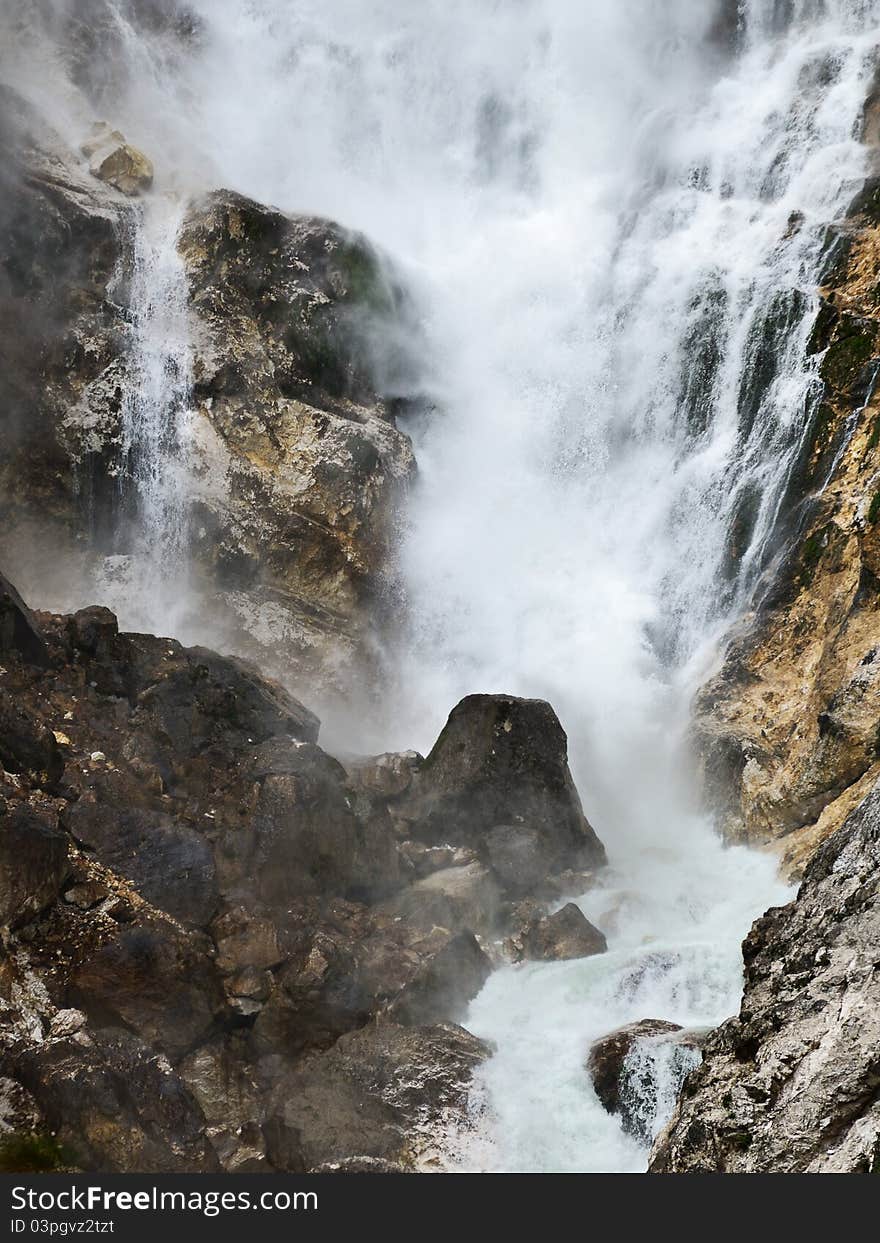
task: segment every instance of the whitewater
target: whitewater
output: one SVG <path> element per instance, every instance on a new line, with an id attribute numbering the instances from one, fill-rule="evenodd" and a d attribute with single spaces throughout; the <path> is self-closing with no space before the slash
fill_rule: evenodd
<path id="1" fill-rule="evenodd" d="M 125 25 L 129 71 L 119 85 L 114 122 L 143 150 L 162 153 L 155 199 L 144 211 L 139 327 L 145 385 L 128 413 L 155 546 L 166 566 L 179 546 L 186 434 L 184 272 L 174 259 L 175 205 L 195 190 L 222 184 L 290 211 L 326 215 L 363 232 L 386 254 L 409 291 L 412 388 L 388 394 L 417 400 L 407 422 L 421 470 L 399 555 L 407 618 L 388 663 L 382 718 L 336 739 L 350 749 L 429 748 L 452 705 L 469 692 L 507 692 L 550 700 L 568 732 L 571 764 L 589 818 L 609 850 L 610 870 L 578 904 L 609 938 L 609 953 L 583 961 L 501 967 L 461 1020 L 497 1047 L 474 1092 L 471 1131 L 450 1141 L 447 1167 L 481 1170 L 644 1170 L 649 1155 L 598 1103 L 583 1065 L 592 1039 L 643 1017 L 711 1027 L 737 1010 L 742 985 L 740 943 L 756 915 L 789 897 L 770 855 L 722 845 L 699 806 L 687 744 L 689 702 L 718 660 L 725 632 L 752 607 L 786 530 L 788 486 L 820 387 L 808 349 L 833 231 L 869 171 L 859 125 L 876 69 L 879 0 L 744 0 L 738 6 L 697 0 L 319 0 L 192 0 L 201 28 L 194 55 L 163 54 Z M 669 1119 L 679 1081 L 662 1060 L 655 1067 L 654 1133 Z M 75 91 L 46 85 L 59 127 L 81 128 Z M 167 613 L 151 618 L 149 594 L 126 624 L 167 628 Z"/>

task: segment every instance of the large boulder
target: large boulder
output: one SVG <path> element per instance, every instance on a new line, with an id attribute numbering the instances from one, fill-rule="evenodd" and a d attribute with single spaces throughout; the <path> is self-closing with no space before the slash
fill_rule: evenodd
<path id="1" fill-rule="evenodd" d="M 113 130 L 106 122 L 99 122 L 94 127 L 91 135 L 81 148 L 82 153 L 89 159 L 89 168 L 92 175 L 114 187 L 129 197 L 133 197 L 151 188 L 153 180 L 153 165 L 144 153 L 127 143 L 123 134 L 117 130 Z"/>
<path id="2" fill-rule="evenodd" d="M 489 1054 L 489 1046 L 455 1026 L 403 1027 L 385 1022 L 341 1038 L 329 1052 L 309 1059 L 286 1081 L 264 1128 L 269 1156 L 276 1168 L 303 1173 L 325 1163 L 366 1157 L 412 1165 L 431 1152 L 445 1127 L 464 1124 L 472 1073 Z"/>
<path id="3" fill-rule="evenodd" d="M 538 915 L 529 920 L 517 940 L 520 956 L 526 960 L 547 961 L 563 961 L 583 958 L 603 953 L 607 950 L 607 942 L 603 933 L 588 921 L 578 906 L 573 903 L 568 903 L 556 912 L 546 915 Z"/>
<path id="4" fill-rule="evenodd" d="M 432 751 L 416 771 L 409 792 L 396 811 L 408 824 L 412 836 L 432 844 L 459 844 L 471 847 L 484 858 L 509 897 L 534 889 L 550 876 L 568 869 L 597 867 L 605 864 L 605 851 L 585 817 L 568 765 L 566 735 L 552 707 L 545 702 L 500 695 L 471 695 L 454 708 Z"/>
<path id="5" fill-rule="evenodd" d="M 586 1066 L 596 1094 L 607 1111 L 619 1117 L 625 1130 L 644 1144 L 650 1144 L 660 1124 L 668 1118 L 684 1080 L 699 1062 L 699 1052 L 706 1033 L 686 1030 L 679 1025 L 662 1020 L 646 1019 L 625 1026 L 596 1041 L 590 1049 Z"/>

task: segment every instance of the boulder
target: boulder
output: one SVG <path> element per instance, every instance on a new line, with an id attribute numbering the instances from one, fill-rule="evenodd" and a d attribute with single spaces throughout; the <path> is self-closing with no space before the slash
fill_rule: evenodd
<path id="1" fill-rule="evenodd" d="M 0 798 L 0 927 L 15 927 L 35 917 L 56 899 L 69 872 L 67 836 L 40 819 L 28 806 L 19 805 L 11 807 Z"/>
<path id="2" fill-rule="evenodd" d="M 308 1059 L 285 1081 L 264 1127 L 269 1157 L 278 1169 L 304 1173 L 326 1163 L 368 1158 L 410 1165 L 431 1148 L 445 1127 L 464 1123 L 472 1074 L 491 1052 L 487 1045 L 459 1027 L 444 1025 L 412 1028 L 382 1022 L 341 1038 L 330 1051 Z"/>
<path id="3" fill-rule="evenodd" d="M 414 775 L 410 791 L 397 812 L 406 819 L 413 837 L 434 845 L 450 844 L 471 846 L 493 869 L 498 880 L 511 896 L 520 896 L 547 876 L 572 868 L 589 868 L 604 865 L 605 851 L 586 819 L 568 767 L 566 735 L 549 703 L 498 695 L 473 695 L 463 700 L 452 712 L 432 751 Z"/>
<path id="4" fill-rule="evenodd" d="M 213 850 L 204 837 L 188 826 L 161 812 L 109 805 L 82 797 L 64 816 L 64 824 L 77 841 L 95 853 L 103 863 L 131 881 L 144 898 L 188 926 L 203 927 L 209 923 L 219 904 Z"/>
<path id="5" fill-rule="evenodd" d="M 143 152 L 127 143 L 123 134 L 117 130 L 113 130 L 106 122 L 99 122 L 94 127 L 91 135 L 81 148 L 82 153 L 89 159 L 89 170 L 93 176 L 109 184 L 129 197 L 134 197 L 151 188 L 154 174 L 153 165 Z"/>
<path id="6" fill-rule="evenodd" d="M 603 953 L 607 950 L 607 941 L 603 934 L 590 923 L 574 903 L 570 903 L 551 915 L 537 915 L 528 922 L 519 937 L 520 956 L 526 960 L 547 961 L 561 961 L 583 958 Z"/>
<path id="7" fill-rule="evenodd" d="M 687 1031 L 679 1025 L 662 1020 L 647 1019 L 623 1027 L 595 1042 L 590 1049 L 587 1066 L 596 1094 L 607 1111 L 619 1117 L 625 1130 L 644 1144 L 650 1144 L 661 1124 L 668 1119 L 685 1078 L 699 1062 L 699 1051 L 706 1038 L 706 1031 Z"/>

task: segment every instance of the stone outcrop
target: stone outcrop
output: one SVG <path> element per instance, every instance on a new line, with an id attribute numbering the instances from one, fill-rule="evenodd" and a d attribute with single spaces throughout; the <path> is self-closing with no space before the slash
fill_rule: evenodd
<path id="1" fill-rule="evenodd" d="M 575 903 L 568 903 L 553 914 L 533 916 L 527 923 L 517 939 L 518 955 L 527 960 L 544 961 L 563 961 L 589 957 L 603 953 L 608 949 L 605 935 L 590 923 Z"/>
<path id="2" fill-rule="evenodd" d="M 403 296 L 366 240 L 326 220 L 289 216 L 223 190 L 190 204 L 179 237 L 191 312 L 194 415 L 179 466 L 189 478 L 186 548 L 194 600 L 204 595 L 216 640 L 328 698 L 373 658 L 375 636 L 393 614 L 394 585 L 389 548 L 415 464 L 408 438 L 394 425 L 395 394 L 411 389 L 402 352 L 388 343 L 398 338 Z M 99 585 L 133 553 L 138 500 L 132 460 L 124 453 L 126 393 L 139 383 L 132 273 L 140 222 L 151 203 L 131 200 L 152 182 L 150 161 L 105 122 L 75 152 L 15 93 L 2 86 L 0 134 L 0 428 L 5 446 L 0 471 L 0 557 L 27 596 L 83 604 L 88 582 Z"/>
<path id="3" fill-rule="evenodd" d="M 96 606 L 66 617 L 33 612 L 3 579 L 0 726 L 0 1071 L 14 1097 L 33 1102 L 37 1121 L 10 1132 L 8 1160 L 52 1161 L 55 1167 L 147 1171 L 296 1169 L 373 1159 L 413 1168 L 446 1126 L 464 1126 L 468 1077 L 489 1051 L 454 1024 L 492 971 L 485 938 L 503 935 L 507 913 L 500 882 L 474 849 L 449 846 L 421 825 L 422 841 L 407 836 L 412 824 L 402 813 L 424 763 L 414 754 L 357 761 L 349 772 L 318 745 L 319 721 L 307 708 L 244 661 L 147 635 L 120 633 L 113 613 Z M 494 777 L 480 752 L 485 808 L 492 779 L 509 785 L 507 801 L 499 785 L 491 803 L 509 821 L 514 808 L 554 810 L 576 828 L 583 817 L 565 765 L 564 735 L 543 728 L 555 718 L 547 705 L 530 704 L 536 758 L 523 794 L 505 767 Z M 469 785 L 446 770 L 443 795 L 462 810 Z M 548 773 L 547 807 L 539 800 L 541 771 Z M 527 726 L 520 722 L 519 746 L 528 751 Z"/>
<path id="4" fill-rule="evenodd" d="M 378 342 L 392 333 L 402 297 L 366 240 L 324 220 L 291 217 L 224 190 L 192 205 L 178 241 L 188 273 L 195 324 L 194 395 L 200 416 L 196 430 L 198 465 L 196 523 L 206 531 L 197 554 L 209 561 L 230 610 L 266 649 L 281 641 L 299 676 L 313 676 L 316 662 L 336 667 L 336 677 L 343 680 L 356 650 L 364 652 L 368 632 L 390 600 L 390 541 L 415 464 L 408 439 L 396 428 L 390 406 L 380 397 L 376 379 L 389 361 Z"/>
<path id="5" fill-rule="evenodd" d="M 878 876 L 880 872 L 880 786 L 875 785 L 863 802 L 816 852 L 805 873 L 797 899 L 787 907 L 771 910 L 755 924 L 743 947 L 746 966 L 745 992 L 740 1013 L 712 1034 L 705 1047 L 703 1065 L 689 1076 L 675 1116 L 655 1147 L 651 1168 L 656 1172 L 877 1172 L 880 1168 L 880 982 L 877 970 L 878 916 Z"/>

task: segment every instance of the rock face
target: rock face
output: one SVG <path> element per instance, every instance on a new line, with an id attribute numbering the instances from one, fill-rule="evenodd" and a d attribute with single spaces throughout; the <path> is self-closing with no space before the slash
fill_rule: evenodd
<path id="1" fill-rule="evenodd" d="M 807 868 L 796 901 L 759 919 L 744 945 L 746 987 L 740 1014 L 712 1034 L 705 1048 L 703 1065 L 689 1077 L 677 1111 L 654 1151 L 651 1168 L 656 1172 L 876 1172 L 880 1167 L 880 1119 L 878 1057 L 880 1050 L 880 983 L 877 970 L 878 914 L 878 876 L 880 872 L 880 787 L 876 787 L 817 852 Z"/>
<path id="2" fill-rule="evenodd" d="M 188 478 L 187 548 L 193 594 L 207 597 L 216 641 L 323 693 L 350 683 L 353 666 L 368 664 L 395 591 L 389 550 L 414 465 L 410 442 L 395 426 L 390 398 L 412 386 L 403 361 L 386 343 L 398 337 L 403 298 L 367 241 L 330 222 L 286 215 L 227 192 L 218 192 L 190 205 L 178 239 L 191 309 L 194 414 L 179 463 Z M 138 383 L 135 245 L 150 204 L 132 202 L 153 179 L 150 161 L 105 122 L 74 152 L 13 92 L 3 86 L 0 131 L 0 427 L 5 449 L 0 468 L 0 557 L 27 595 L 82 603 L 84 582 L 104 583 L 111 568 L 132 553 L 136 486 L 124 448 L 126 395 Z"/>
<path id="3" fill-rule="evenodd" d="M 317 656 L 344 668 L 389 593 L 389 543 L 415 465 L 409 441 L 395 426 L 389 407 L 379 396 L 376 380 L 389 358 L 379 353 L 378 339 L 391 334 L 401 298 L 367 241 L 326 221 L 285 215 L 229 192 L 217 192 L 192 206 L 180 237 L 196 317 L 195 396 L 201 418 L 196 433 L 208 486 L 201 490 L 197 517 L 207 531 L 200 554 L 211 561 L 233 615 L 238 610 L 242 625 L 285 641 L 285 656 L 298 651 L 305 661 L 298 671 L 312 673 Z M 386 370 L 384 384 L 394 386 L 394 377 Z"/>
<path id="4" fill-rule="evenodd" d="M 825 396 L 817 406 L 791 490 L 791 540 L 757 613 L 745 620 L 728 651 L 723 667 L 702 691 L 696 702 L 694 735 L 708 790 L 730 839 L 776 844 L 788 873 L 799 878 L 812 853 L 863 799 L 880 774 L 877 725 L 880 718 L 880 663 L 877 658 L 880 557 L 880 511 L 876 478 L 880 463 L 880 406 L 875 381 L 880 360 L 880 320 L 874 295 L 880 251 L 880 188 L 869 183 L 837 243 L 811 348 L 819 358 Z"/>
<path id="5" fill-rule="evenodd" d="M 12 1132 L 9 1153 L 86 1169 L 159 1171 L 293 1169 L 374 1160 L 413 1167 L 445 1127 L 465 1125 L 468 1076 L 489 1051 L 453 1023 L 485 983 L 492 965 L 477 936 L 504 932 L 505 907 L 498 879 L 474 851 L 407 837 L 410 825 L 402 813 L 422 764 L 417 755 L 358 762 L 350 773 L 318 745 L 319 722 L 308 709 L 246 662 L 150 636 L 120 633 L 114 615 L 96 606 L 66 617 L 32 613 L 4 579 L 3 673 L 0 682 L 0 937 L 0 1073 L 39 1115 L 34 1136 Z M 540 805 L 536 773 L 528 785 L 531 806 Z M 580 805 L 566 784 L 570 822 Z M 444 796 L 455 799 L 452 773 L 446 773 Z M 553 714 L 540 704 L 529 709 L 542 721 Z"/>
<path id="6" fill-rule="evenodd" d="M 657 1120 L 666 1106 L 674 1100 L 686 1078 L 699 1062 L 699 1052 L 706 1034 L 686 1031 L 681 1026 L 662 1020 L 647 1019 L 623 1027 L 594 1043 L 589 1052 L 587 1068 L 597 1095 L 607 1111 L 620 1117 L 624 1129 L 642 1143 L 651 1144 Z"/>

